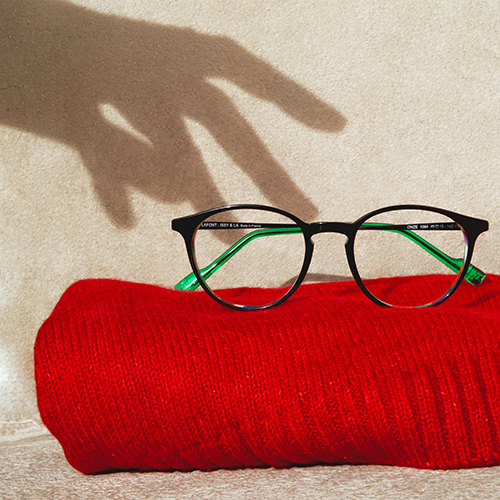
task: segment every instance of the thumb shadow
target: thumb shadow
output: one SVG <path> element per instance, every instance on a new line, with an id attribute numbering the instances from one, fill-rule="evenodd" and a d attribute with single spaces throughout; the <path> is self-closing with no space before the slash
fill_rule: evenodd
<path id="1" fill-rule="evenodd" d="M 226 204 L 186 127 L 185 119 L 190 118 L 205 127 L 238 167 L 247 174 L 270 203 L 291 211 L 304 218 L 315 218 L 317 209 L 273 156 L 227 95 L 208 80 L 215 78 L 223 79 L 235 84 L 248 93 L 276 105 L 291 117 L 311 128 L 334 133 L 344 128 L 345 120 L 341 114 L 298 84 L 227 37 L 201 34 L 191 29 L 153 24 L 95 12 L 61 0 L 2 0 L 0 7 L 0 123 L 58 141 L 78 151 L 92 179 L 96 194 L 107 215 L 115 225 L 125 228 L 134 226 L 135 220 L 130 198 L 130 189 L 136 189 L 156 200 L 167 203 L 190 202 L 197 211 Z"/>

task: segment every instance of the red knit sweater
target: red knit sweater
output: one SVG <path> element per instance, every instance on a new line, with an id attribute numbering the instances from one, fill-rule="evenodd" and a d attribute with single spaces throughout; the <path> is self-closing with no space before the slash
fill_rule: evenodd
<path id="1" fill-rule="evenodd" d="M 420 309 L 390 309 L 373 305 L 352 282 L 303 285 L 292 298 L 277 308 L 256 312 L 239 312 L 223 308 L 201 292 L 179 292 L 155 286 L 108 280 L 83 280 L 70 287 L 41 328 L 35 345 L 35 369 L 39 409 L 46 425 L 60 441 L 70 463 L 81 472 L 90 473 L 117 470 L 186 470 L 267 466 L 284 467 L 303 464 L 387 464 L 425 468 L 459 468 L 500 464 L 500 277 L 488 276 L 480 288 L 463 284 L 453 297 L 439 307 Z M 380 280 L 376 286 L 394 286 L 396 279 Z M 431 278 L 431 286 L 438 286 L 439 275 Z"/>

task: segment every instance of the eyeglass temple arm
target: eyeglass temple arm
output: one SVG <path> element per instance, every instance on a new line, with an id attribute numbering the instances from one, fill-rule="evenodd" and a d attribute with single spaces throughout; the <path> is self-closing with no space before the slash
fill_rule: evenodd
<path id="1" fill-rule="evenodd" d="M 259 237 L 277 235 L 300 233 L 302 229 L 298 228 L 283 228 L 261 229 L 253 231 L 247 234 L 239 240 L 218 257 L 210 264 L 206 267 L 200 270 L 200 274 L 203 279 L 209 278 L 213 274 L 232 257 L 251 241 Z M 178 290 L 183 290 L 187 291 L 194 290 L 200 286 L 199 282 L 193 271 L 173 287 Z"/>
<path id="2" fill-rule="evenodd" d="M 261 229 L 253 231 L 244 236 L 207 266 L 199 271 L 202 278 L 205 279 L 211 276 L 223 265 L 245 246 L 251 241 L 259 237 L 277 235 L 300 233 L 301 228 L 283 228 Z M 462 260 L 453 258 L 441 251 L 421 237 L 409 230 L 387 228 L 390 224 L 386 225 L 373 223 L 366 223 L 361 226 L 362 229 L 369 229 L 389 231 L 397 233 L 407 237 L 436 258 L 452 271 L 458 274 L 461 270 Z M 174 289 L 186 291 L 193 291 L 201 285 L 193 271 L 175 285 Z M 480 285 L 486 274 L 471 264 L 470 264 L 464 279 L 471 284 L 476 286 Z"/>
<path id="3" fill-rule="evenodd" d="M 369 223 L 364 223 L 360 229 L 371 229 L 395 232 L 404 236 L 411 240 L 454 272 L 458 274 L 462 268 L 463 260 L 459 258 L 452 258 L 437 248 L 426 240 L 410 230 L 404 229 L 396 229 L 388 227 L 391 224 Z M 485 273 L 476 267 L 470 264 L 464 277 L 465 280 L 472 285 L 477 286 L 481 284 L 485 277 Z"/>

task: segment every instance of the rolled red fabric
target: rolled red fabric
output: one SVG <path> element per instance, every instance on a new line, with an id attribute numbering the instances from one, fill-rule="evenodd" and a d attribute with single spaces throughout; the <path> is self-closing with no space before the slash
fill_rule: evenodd
<path id="1" fill-rule="evenodd" d="M 372 304 L 352 282 L 303 285 L 285 304 L 265 311 L 239 312 L 222 307 L 202 292 L 181 292 L 150 285 L 108 280 L 81 280 L 69 288 L 39 331 L 35 347 L 35 373 L 39 408 L 43 421 L 61 444 L 72 467 L 85 473 L 125 470 L 181 470 L 324 464 L 386 464 L 424 468 L 459 468 L 500 465 L 500 277 L 490 275 L 479 288 L 464 283 L 450 299 L 438 307 L 419 309 L 389 309 Z M 398 279 L 377 280 L 377 287 L 400 286 Z M 425 279 L 426 286 L 439 286 L 440 276 Z M 255 295 L 268 292 L 256 289 Z"/>

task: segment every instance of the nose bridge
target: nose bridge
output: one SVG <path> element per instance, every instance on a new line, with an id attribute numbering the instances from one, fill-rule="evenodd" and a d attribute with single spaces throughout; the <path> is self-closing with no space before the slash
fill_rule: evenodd
<path id="1" fill-rule="evenodd" d="M 347 249 L 347 244 L 353 231 L 350 224 L 331 222 L 319 222 L 311 224 L 311 242 L 313 242 L 315 250 L 315 256 L 312 260 L 308 276 L 312 276 L 321 281 L 345 280 L 352 279 L 352 272 L 350 269 L 349 258 L 346 260 L 345 250 Z M 335 237 L 331 234 L 326 235 L 325 233 L 335 233 L 344 237 L 340 238 Z M 321 237 L 321 234 L 325 234 L 325 238 Z"/>
<path id="2" fill-rule="evenodd" d="M 313 224 L 312 225 L 314 234 L 323 233 L 335 233 L 342 234 L 348 237 L 350 237 L 353 231 L 352 229 L 352 225 L 348 223 L 338 222 L 318 222 Z"/>

